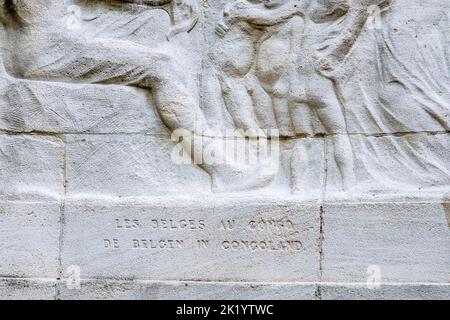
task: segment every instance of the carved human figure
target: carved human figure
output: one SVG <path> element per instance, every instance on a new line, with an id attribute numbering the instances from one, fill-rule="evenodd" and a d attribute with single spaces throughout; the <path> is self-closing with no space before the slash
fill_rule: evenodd
<path id="1" fill-rule="evenodd" d="M 253 80 L 250 72 L 254 67 L 257 56 L 257 49 L 262 39 L 267 33 L 267 29 L 289 20 L 293 16 L 301 12 L 293 5 L 299 1 L 291 1 L 237 0 L 224 7 L 222 19 L 217 26 L 217 34 L 221 37 L 215 45 L 211 53 L 211 57 L 218 69 L 218 76 L 222 89 L 226 106 L 235 123 L 236 127 L 248 130 L 257 134 L 260 127 L 254 115 L 258 114 L 263 116 L 266 111 L 259 103 L 254 104 L 253 96 Z M 290 1 L 290 6 L 283 7 L 275 16 L 270 10 L 275 7 Z M 276 118 L 277 122 L 286 120 L 284 110 L 280 110 Z M 268 127 L 270 120 L 264 120 L 262 124 Z M 264 110 L 254 110 L 260 107 Z M 277 127 L 283 127 L 279 122 Z M 272 94 L 277 90 L 270 90 Z"/>
<path id="2" fill-rule="evenodd" d="M 295 1 L 267 0 L 264 4 L 266 14 L 269 13 L 271 25 L 279 24 L 284 20 L 288 20 L 296 14 L 305 13 L 305 25 L 303 36 L 299 39 L 300 45 L 296 46 L 298 61 L 297 61 L 299 77 L 302 81 L 301 90 L 293 90 L 293 76 L 283 68 L 275 68 L 261 55 L 257 69 L 257 73 L 262 84 L 275 98 L 274 105 L 279 118 L 290 118 L 289 103 L 286 97 L 290 98 L 292 103 L 302 104 L 307 108 L 311 108 L 318 116 L 327 134 L 329 134 L 333 143 L 335 159 L 340 173 L 343 190 L 349 189 L 353 184 L 354 179 L 352 147 L 348 133 L 343 102 L 336 76 L 339 68 L 343 63 L 357 40 L 370 14 L 369 6 L 386 6 L 390 0 L 327 0 Z M 244 21 L 249 22 L 260 16 L 264 9 L 257 5 L 247 2 L 246 5 L 233 6 L 225 16 L 228 24 Z M 261 45 L 263 55 L 272 44 L 269 42 Z M 227 26 L 224 30 L 229 31 Z M 297 91 L 296 95 L 291 93 Z"/>
<path id="3" fill-rule="evenodd" d="M 305 30 L 298 56 L 298 71 L 302 80 L 304 96 L 296 101 L 302 103 L 307 107 L 312 108 L 316 113 L 332 142 L 334 150 L 334 157 L 340 173 L 343 189 L 348 191 L 354 184 L 354 157 L 351 143 L 348 132 L 343 99 L 337 78 L 338 70 L 343 64 L 360 35 L 370 13 L 369 6 L 386 6 L 390 0 L 313 0 L 305 16 Z"/>
<path id="4" fill-rule="evenodd" d="M 276 122 L 282 136 L 295 136 L 297 131 L 294 121 L 292 97 L 298 95 L 296 91 L 298 87 L 298 74 L 295 69 L 297 48 L 301 43 L 301 39 L 303 34 L 304 20 L 299 15 L 303 15 L 305 5 L 305 1 L 279 0 L 267 0 L 263 2 L 269 10 L 276 10 L 285 6 L 293 9 L 292 13 L 297 13 L 298 15 L 286 18 L 274 25 L 267 28 L 258 45 L 255 73 L 259 82 L 271 98 L 272 102 L 272 109 L 275 116 Z"/>
<path id="5" fill-rule="evenodd" d="M 122 40 L 83 37 L 81 34 L 67 29 L 63 18 L 67 10 L 62 0 L 0 0 L 1 9 L 0 17 L 7 30 L 11 63 L 6 66 L 7 71 L 16 77 L 28 79 L 95 84 L 118 84 L 145 89 L 151 92 L 158 112 L 164 124 L 172 131 L 183 129 L 192 132 L 193 141 L 182 140 L 187 152 L 194 158 L 201 159 L 206 149 L 210 150 L 214 140 L 201 137 L 204 130 L 208 130 L 208 126 L 201 111 L 187 88 L 185 77 L 172 56 L 166 52 Z M 235 164 L 230 160 L 224 160 L 227 156 L 218 149 L 214 152 L 217 160 L 214 164 L 204 163 L 200 165 L 212 176 L 214 190 L 237 190 L 265 186 L 273 177 L 274 172 L 269 172 L 260 166 Z M 118 0 L 114 2 L 129 3 L 148 6 L 160 6 L 170 4 L 173 0 Z M 195 139 L 203 139 L 198 144 Z"/>

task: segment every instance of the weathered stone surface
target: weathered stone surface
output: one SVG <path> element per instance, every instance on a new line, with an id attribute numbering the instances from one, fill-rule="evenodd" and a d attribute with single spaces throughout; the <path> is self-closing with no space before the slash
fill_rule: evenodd
<path id="1" fill-rule="evenodd" d="M 167 195 L 171 192 L 177 193 L 202 192 L 210 192 L 211 181 L 209 176 L 201 169 L 193 165 L 177 165 L 171 161 L 171 153 L 175 144 L 163 137 L 132 135 L 72 135 L 67 138 L 66 150 L 67 192 L 69 196 L 83 195 L 85 197 L 142 197 Z"/>
<path id="2" fill-rule="evenodd" d="M 5 300 L 51 300 L 55 299 L 56 282 L 55 280 L 31 279 L 12 279 L 2 278 L 0 281 L 0 299 Z"/>
<path id="3" fill-rule="evenodd" d="M 66 281 L 59 281 L 36 279 L 1 279 L 0 283 L 2 299 L 48 299 L 118 300 L 168 300 L 172 299 L 187 300 L 221 300 L 225 299 L 260 300 L 365 300 L 373 299 L 396 300 L 448 300 L 450 296 L 450 288 L 448 284 L 384 284 L 379 288 L 368 289 L 365 284 L 341 284 L 323 283 L 319 285 L 304 283 L 288 283 L 214 282 L 199 282 L 179 281 L 175 282 L 126 280 L 93 280 L 81 281 L 79 288 L 68 288 Z"/>
<path id="4" fill-rule="evenodd" d="M 446 284 L 384 284 L 379 288 L 368 289 L 366 285 L 360 284 L 355 285 L 349 284 L 344 285 L 338 284 L 321 284 L 319 291 L 322 300 L 448 300 L 450 297 L 450 286 L 447 282 Z"/>
<path id="5" fill-rule="evenodd" d="M 149 105 L 151 97 L 142 90 L 117 86 L 111 86 L 55 83 L 39 81 L 11 80 L 4 84 L 1 89 L 0 125 L 0 130 L 5 130 L 15 132 L 73 133 L 148 133 L 165 134 L 167 131 L 154 111 Z"/>
<path id="6" fill-rule="evenodd" d="M 450 252 L 448 248 L 450 240 L 450 233 L 442 204 L 432 203 L 389 203 L 369 204 L 358 203 L 354 204 L 330 204 L 324 206 L 323 276 L 323 280 L 329 282 L 365 282 L 371 277 L 375 277 L 383 283 L 448 283 L 450 278 Z"/>
<path id="7" fill-rule="evenodd" d="M 0 297 L 75 299 L 87 298 L 138 299 L 197 298 L 379 299 L 448 298 L 450 275 L 450 78 L 450 3 L 443 0 L 375 0 L 147 0 L 86 1 L 82 0 L 0 0 Z M 69 290 L 65 280 L 83 283 L 80 290 Z"/>
<path id="8" fill-rule="evenodd" d="M 69 290 L 62 282 L 60 286 L 60 295 L 61 299 L 100 299 L 104 300 L 108 299 L 121 300 L 127 299 L 138 300 L 169 300 L 173 299 L 182 300 L 221 300 L 225 299 L 250 300 L 310 300 L 316 298 L 316 285 L 312 284 L 286 284 L 256 283 L 220 282 L 188 282 L 184 281 L 170 282 L 130 281 L 114 281 L 98 280 L 96 281 L 82 281 L 81 286 L 79 290 Z"/>
<path id="9" fill-rule="evenodd" d="M 446 133 L 437 134 L 425 133 L 413 133 L 402 135 L 368 136 L 364 135 L 355 135 L 350 138 L 356 155 L 355 162 L 355 172 L 356 183 L 350 188 L 351 197 L 339 188 L 339 170 L 334 159 L 331 138 L 327 142 L 327 199 L 332 200 L 345 198 L 347 202 L 362 201 L 391 201 L 391 199 L 420 199 L 424 201 L 440 201 L 442 197 L 448 190 L 450 167 L 450 135 Z"/>
<path id="10" fill-rule="evenodd" d="M 51 202 L 60 199 L 64 193 L 64 146 L 61 139 L 47 136 L 19 135 L 12 135 L 0 134 L 0 171 L 1 175 L 0 184 L 0 198 L 11 199 L 34 199 L 49 198 Z"/>
<path id="11" fill-rule="evenodd" d="M 262 281 L 285 282 L 292 281 L 318 281 L 319 261 L 319 206 L 259 201 L 258 205 L 238 201 L 234 203 L 221 201 L 216 204 L 212 198 L 209 205 L 199 202 L 194 204 L 186 198 L 179 198 L 178 201 L 163 201 L 145 205 L 93 205 L 76 203 L 66 205 L 65 216 L 64 244 L 62 257 L 64 268 L 79 266 L 82 279 L 103 278 L 161 280 Z"/>
<path id="12" fill-rule="evenodd" d="M 58 268 L 60 229 L 60 205 L 56 203 L 22 202 L 11 201 L 0 201 L 0 223 L 1 227 L 0 238 L 0 250 L 1 254 L 0 267 L 0 277 L 19 277 L 56 278 L 58 274 Z"/>

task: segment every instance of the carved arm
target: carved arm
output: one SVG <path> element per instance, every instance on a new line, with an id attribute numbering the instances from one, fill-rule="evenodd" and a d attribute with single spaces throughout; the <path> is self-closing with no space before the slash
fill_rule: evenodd
<path id="1" fill-rule="evenodd" d="M 168 4 L 174 0 L 120 0 L 118 1 L 124 2 L 141 5 L 154 6 L 163 6 Z"/>
<path id="2" fill-rule="evenodd" d="M 390 0 L 367 0 L 354 7 L 350 6 L 343 19 L 342 23 L 344 24 L 343 31 L 339 34 L 330 39 L 322 46 L 325 54 L 319 57 L 320 63 L 320 68 L 322 72 L 331 72 L 344 61 L 358 39 L 370 14 L 369 6 L 377 5 L 382 9 L 390 4 Z"/>
<path id="3" fill-rule="evenodd" d="M 196 4 L 196 0 L 183 0 L 179 1 L 169 0 L 119 0 L 119 1 L 136 5 L 141 5 L 154 7 L 158 7 L 166 11 L 169 15 L 174 26 L 167 35 L 168 40 L 177 34 L 184 32 L 190 32 L 194 28 L 198 21 L 198 9 Z"/>
<path id="4" fill-rule="evenodd" d="M 272 26 L 282 22 L 296 15 L 303 15 L 305 10 L 304 5 L 305 1 L 299 0 L 292 0 L 287 2 L 287 3 L 275 8 L 268 8 L 261 4 L 252 4 L 246 1 L 237 1 L 226 7 L 223 11 L 225 22 L 231 25 L 239 21 L 245 21 L 252 24 L 266 26 Z"/>

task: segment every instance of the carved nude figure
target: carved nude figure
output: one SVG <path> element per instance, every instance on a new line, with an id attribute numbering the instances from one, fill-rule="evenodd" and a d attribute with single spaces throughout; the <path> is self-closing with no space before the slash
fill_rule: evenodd
<path id="1" fill-rule="evenodd" d="M 383 6 L 387 4 L 389 0 L 314 0 L 309 7 L 305 18 L 305 30 L 298 56 L 298 71 L 303 82 L 304 97 L 297 100 L 315 111 L 326 131 L 330 136 L 333 144 L 335 160 L 341 176 L 342 186 L 344 190 L 350 189 L 354 182 L 354 157 L 350 140 L 348 133 L 342 96 L 336 78 L 337 73 L 359 37 L 370 13 L 369 7 L 374 5 Z"/>
<path id="2" fill-rule="evenodd" d="M 304 21 L 302 16 L 293 16 L 282 20 L 277 24 L 267 28 L 259 43 L 256 60 L 255 73 L 259 82 L 271 98 L 272 102 L 272 109 L 275 116 L 276 122 L 282 136 L 294 136 L 296 133 L 296 127 L 293 121 L 294 116 L 292 113 L 292 97 L 296 95 L 296 90 L 298 86 L 298 74 L 295 69 L 296 61 L 296 49 L 301 43 L 301 38 L 303 34 Z M 292 8 L 292 13 L 304 13 L 305 1 L 301 2 L 297 1 L 281 0 L 269 0 L 264 1 L 265 5 L 269 10 L 273 11 L 283 7 Z"/>
<path id="3" fill-rule="evenodd" d="M 298 58 L 297 63 L 299 76 L 302 81 L 301 95 L 297 94 L 291 94 L 294 75 L 283 68 L 274 68 L 264 55 L 271 44 L 262 42 L 261 49 L 262 56 L 258 61 L 257 74 L 265 89 L 274 96 L 274 105 L 275 113 L 281 119 L 290 118 L 289 103 L 286 97 L 291 98 L 295 97 L 295 103 L 302 104 L 316 112 L 325 130 L 331 137 L 333 144 L 335 159 L 340 172 L 343 190 L 349 189 L 354 180 L 352 147 L 348 133 L 343 102 L 335 77 L 336 72 L 345 60 L 359 36 L 370 13 L 369 7 L 374 5 L 383 6 L 388 4 L 389 0 L 329 0 L 295 1 L 269 0 L 264 2 L 265 11 L 270 17 L 270 25 L 275 25 L 298 14 L 305 13 L 305 28 L 302 37 L 298 38 L 301 45 L 289 45 L 296 48 Z M 240 6 L 234 5 L 225 16 L 228 25 L 241 21 L 249 23 L 259 17 L 264 10 L 257 4 L 245 3 L 240 2 Z M 230 27 L 222 27 L 225 33 Z M 285 64 L 279 66 L 284 66 L 290 64 L 288 59 Z"/>
<path id="4" fill-rule="evenodd" d="M 258 131 L 259 126 L 255 118 L 256 113 L 262 114 L 267 111 L 254 110 L 254 107 L 261 108 L 259 104 L 254 104 L 251 96 L 253 90 L 252 79 L 249 73 L 254 66 L 259 44 L 267 33 L 267 29 L 289 20 L 292 16 L 301 14 L 299 1 L 287 1 L 237 0 L 226 6 L 223 12 L 223 20 L 217 25 L 217 33 L 221 38 L 215 46 L 211 56 L 217 67 L 219 80 L 222 88 L 226 105 L 237 127 L 242 129 Z M 280 110 L 275 120 L 282 121 L 286 119 L 284 112 Z M 271 9 L 287 3 L 288 4 L 275 13 Z M 283 127 L 280 122 L 277 127 Z M 277 90 L 270 90 L 272 93 Z"/>
<path id="5" fill-rule="evenodd" d="M 19 78 L 37 80 L 94 84 L 116 84 L 136 87 L 147 90 L 151 93 L 158 112 L 164 124 L 172 131 L 182 128 L 193 133 L 194 141 L 183 141 L 186 145 L 186 150 L 193 158 L 198 154 L 203 154 L 205 148 L 211 149 L 212 139 L 201 138 L 203 143 L 196 143 L 195 137 L 199 138 L 208 127 L 203 115 L 186 86 L 185 77 L 172 56 L 168 53 L 127 41 L 97 38 L 88 38 L 67 29 L 63 20 L 66 10 L 63 0 L 0 0 L 0 17 L 7 30 L 11 63 L 6 66 L 9 73 Z M 273 172 L 268 172 L 258 166 L 240 165 L 221 159 L 214 164 L 202 163 L 201 167 L 211 175 L 214 190 L 238 190 L 264 186 L 273 179 Z M 114 2 L 151 6 L 160 6 L 170 4 L 173 0 L 118 0 Z M 217 150 L 214 154 L 218 158 L 226 158 L 226 155 Z"/>

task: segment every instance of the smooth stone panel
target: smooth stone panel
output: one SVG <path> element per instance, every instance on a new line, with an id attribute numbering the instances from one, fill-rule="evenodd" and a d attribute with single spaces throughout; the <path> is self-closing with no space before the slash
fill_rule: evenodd
<path id="1" fill-rule="evenodd" d="M 71 135 L 66 138 L 67 142 L 66 148 L 67 152 L 67 189 L 68 195 L 77 195 L 82 194 L 88 197 L 104 196 L 123 197 L 147 197 L 159 195 L 166 195 L 170 192 L 210 192 L 211 188 L 211 181 L 209 175 L 197 166 L 193 165 L 182 165 L 174 163 L 171 158 L 171 153 L 175 145 L 167 136 L 160 137 L 136 135 L 119 135 L 115 136 L 93 135 Z"/>
<path id="2" fill-rule="evenodd" d="M 39 277 L 37 278 L 49 277 L 56 278 L 58 270 L 59 244 L 60 228 L 60 205 L 56 203 L 51 203 L 0 201 L 0 250 L 1 254 L 0 265 L 0 277 Z"/>
<path id="3" fill-rule="evenodd" d="M 322 300 L 450 300 L 450 284 L 446 284 L 411 284 L 383 285 L 379 288 L 370 289 L 366 286 L 362 285 L 330 285 L 320 284 L 319 288 L 320 294 Z"/>
<path id="4" fill-rule="evenodd" d="M 74 265 L 80 267 L 81 279 L 102 278 L 160 280 L 254 281 L 271 282 L 305 281 L 317 281 L 319 270 L 319 207 L 314 205 L 301 205 L 291 202 L 273 202 L 261 200 L 255 202 L 230 200 L 219 205 L 211 201 L 207 204 L 193 203 L 187 199 L 156 202 L 152 205 L 99 205 L 89 205 L 78 202 L 66 204 L 63 255 L 64 269 Z"/>
<path id="5" fill-rule="evenodd" d="M 366 282 L 369 278 L 378 279 L 382 283 L 450 283 L 450 233 L 443 206 L 438 203 L 391 203 L 369 204 L 360 203 L 356 204 L 325 204 L 324 209 L 323 275 L 323 281 L 338 282 Z"/>

